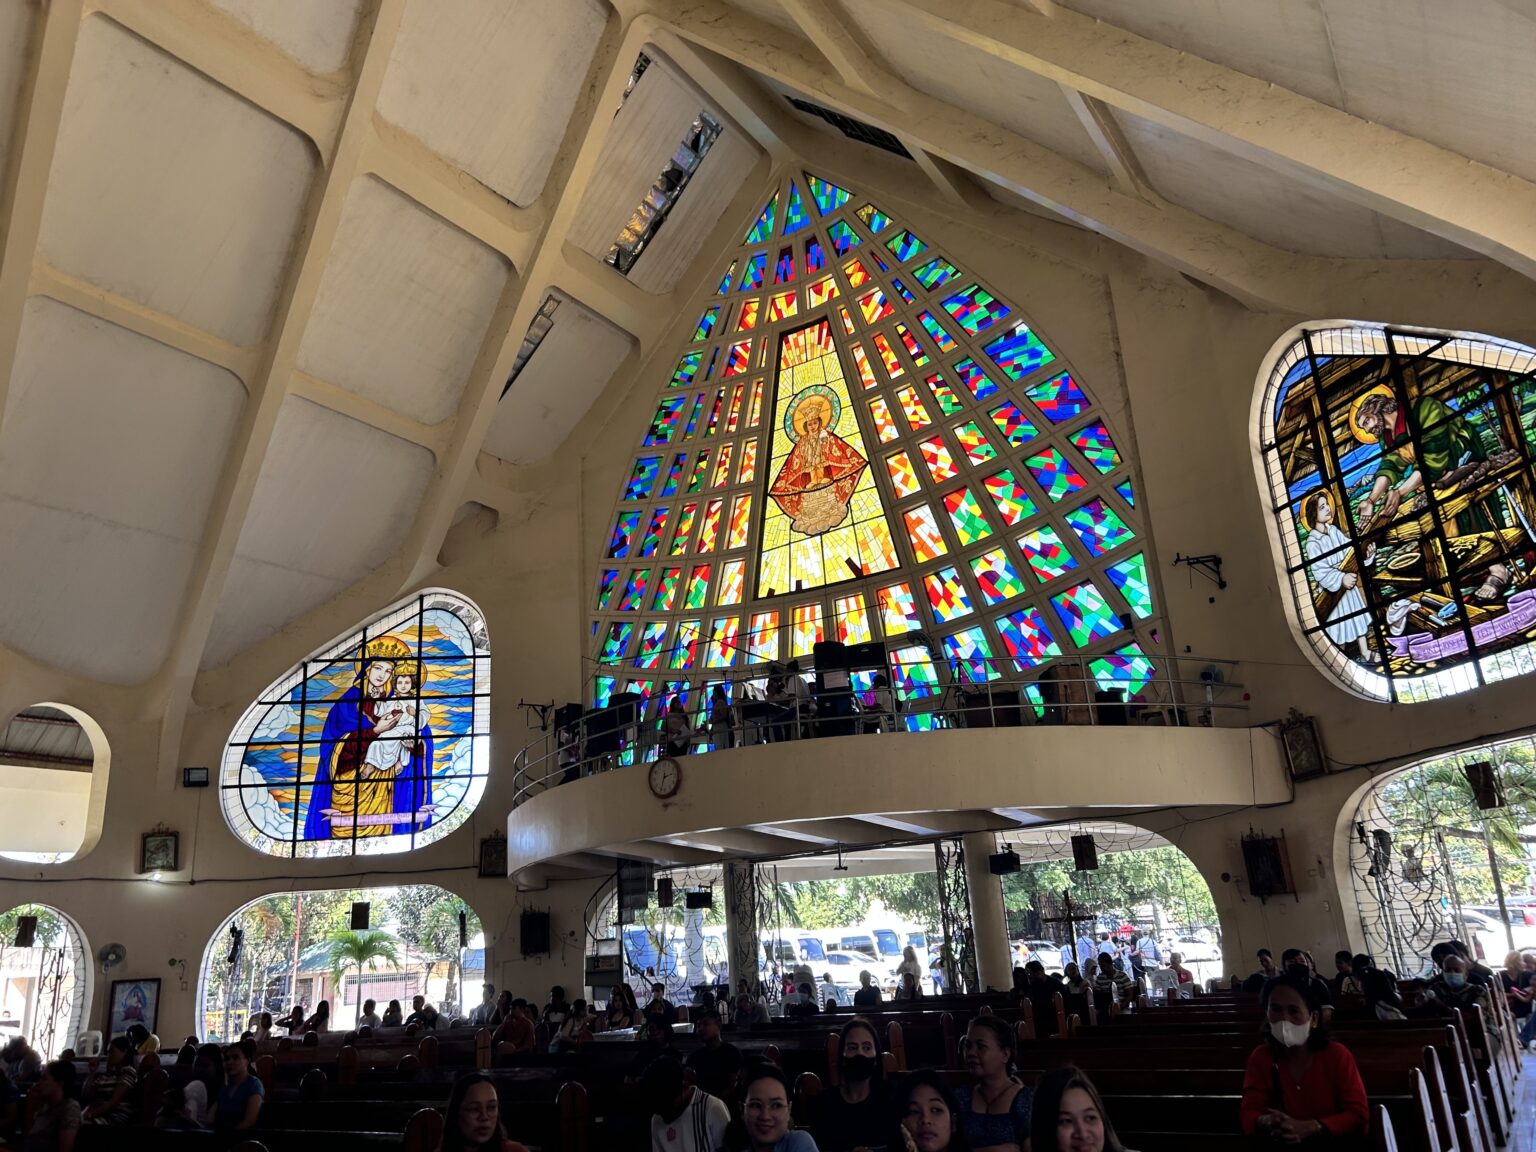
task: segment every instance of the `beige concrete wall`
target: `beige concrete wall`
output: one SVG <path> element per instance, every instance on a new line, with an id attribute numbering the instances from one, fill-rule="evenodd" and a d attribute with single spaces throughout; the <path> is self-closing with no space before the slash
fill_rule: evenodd
<path id="1" fill-rule="evenodd" d="M 130 959 L 114 976 L 169 976 L 169 958 L 200 960 L 210 934 L 239 904 L 270 891 L 420 879 L 458 891 L 476 907 L 490 936 L 493 978 L 527 995 L 556 980 L 578 984 L 580 918 L 593 885 L 570 882 L 530 894 L 474 874 L 478 839 L 502 824 L 510 806 L 512 759 L 528 734 L 516 701 L 576 698 L 582 682 L 591 582 L 616 494 L 686 317 L 651 357 L 619 372 L 590 417 L 549 464 L 521 471 L 481 460 L 482 481 L 510 489 L 498 526 L 483 534 L 473 521 L 451 536 L 434 583 L 474 597 L 489 620 L 494 658 L 492 780 L 475 820 L 412 857 L 371 857 L 364 877 L 349 862 L 278 861 L 246 850 L 227 831 L 215 793 L 182 791 L 160 766 L 219 765 L 223 742 L 246 703 L 295 661 L 396 599 L 389 573 L 366 582 L 198 682 L 194 711 L 177 747 L 161 755 L 161 689 L 102 689 L 15 659 L 0 674 L 0 714 L 47 700 L 81 707 L 99 721 L 112 747 L 112 772 L 100 841 L 78 861 L 47 868 L 0 863 L 0 904 L 37 900 L 56 905 L 78 920 L 93 948 L 114 940 L 127 945 Z M 1028 245 L 918 214 L 910 218 L 924 236 L 995 283 L 1092 387 L 1117 430 L 1139 457 L 1171 642 L 1203 654 L 1239 659 L 1254 723 L 1276 720 L 1292 706 L 1317 716 L 1328 752 L 1339 761 L 1380 766 L 1536 722 L 1531 683 L 1516 680 L 1468 697 L 1404 707 L 1360 701 L 1321 678 L 1286 625 L 1249 452 L 1253 391 L 1261 360 L 1277 336 L 1307 316 L 1253 314 L 1102 239 L 1041 221 Z M 1229 939 L 1237 949 L 1294 943 L 1326 952 L 1351 930 L 1334 857 L 1337 825 L 1370 767 L 1301 787 L 1293 804 L 1221 815 L 1186 809 L 1140 817 L 1190 852 L 1212 885 Z M 1536 322 L 1508 296 L 1502 274 L 1481 279 L 1437 264 L 1404 263 L 1393 282 L 1365 283 L 1342 267 L 1338 284 L 1319 283 L 1319 299 L 1358 295 L 1356 318 L 1463 327 L 1536 343 Z M 1246 895 L 1237 841 L 1250 826 L 1287 832 L 1301 900 L 1259 903 Z M 184 868 L 159 887 L 135 877 L 139 836 L 161 821 L 181 833 Z M 529 905 L 553 909 L 559 949 L 543 962 L 514 961 L 517 911 Z M 1222 554 L 1229 586 L 1223 593 L 1168 563 L 1175 552 Z M 167 978 L 161 1028 L 169 1036 L 191 1027 L 195 994 Z M 1083 785 L 1082 803 L 1115 804 L 1082 769 L 1087 758 L 1067 752 L 1049 770 Z M 964 806 L 934 773 L 933 807 Z M 91 1019 L 99 1021 L 106 981 L 100 981 Z"/>

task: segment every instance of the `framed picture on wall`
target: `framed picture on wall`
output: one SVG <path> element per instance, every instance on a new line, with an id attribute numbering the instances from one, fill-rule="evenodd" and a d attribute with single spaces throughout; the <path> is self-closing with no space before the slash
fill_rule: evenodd
<path id="1" fill-rule="evenodd" d="M 480 858 L 478 875 L 482 877 L 507 878 L 507 842 L 504 836 L 498 834 L 482 839 L 480 843 Z"/>
<path id="2" fill-rule="evenodd" d="M 179 836 L 177 832 L 158 829 L 142 836 L 140 873 L 167 872 L 179 870 Z"/>
<path id="3" fill-rule="evenodd" d="M 1287 759 L 1289 769 L 1294 780 L 1301 781 L 1317 778 L 1327 774 L 1327 765 L 1316 726 L 1312 718 L 1302 716 L 1294 711 L 1280 726 L 1280 732 Z"/>
<path id="4" fill-rule="evenodd" d="M 124 1034 L 131 1025 L 140 1024 L 151 1033 L 156 1032 L 161 979 L 154 978 L 113 981 L 110 988 L 108 1025 L 107 1034 L 109 1038 Z"/>

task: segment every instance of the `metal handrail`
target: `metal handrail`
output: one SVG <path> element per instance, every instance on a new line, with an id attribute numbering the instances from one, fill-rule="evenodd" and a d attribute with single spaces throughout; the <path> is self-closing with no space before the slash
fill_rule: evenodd
<path id="1" fill-rule="evenodd" d="M 732 700 L 728 747 L 836 735 L 875 734 L 939 729 L 1015 727 L 1035 725 L 1125 725 L 1130 723 L 1212 727 L 1218 714 L 1247 711 L 1245 686 L 1211 668 L 1234 669 L 1240 661 L 1187 655 L 1176 657 L 1147 657 L 1154 673 L 1148 678 L 1093 676 L 1088 666 L 1102 657 L 1059 657 L 1041 672 L 1020 676 L 1010 658 L 973 659 L 948 665 L 953 679 L 928 696 L 901 701 L 893 688 L 885 689 L 894 707 L 866 709 L 852 690 L 822 694 L 834 704 L 832 713 L 816 711 L 813 694 L 772 702 L 752 698 Z M 654 760 L 662 755 L 698 755 L 716 751 L 726 734 L 691 725 L 702 709 L 690 708 L 687 736 L 669 736 L 662 728 L 668 702 L 676 692 L 656 691 L 641 701 L 632 716 L 620 717 L 615 709 L 594 709 L 563 731 L 551 729 L 519 750 L 514 760 L 514 809 L 546 789 L 578 778 Z M 669 684 L 687 684 L 688 693 L 704 693 L 725 681 L 724 669 L 712 675 L 680 676 Z M 998 676 L 984 683 L 961 675 L 967 668 L 984 663 Z M 1196 678 L 1183 677 L 1175 665 L 1201 665 Z M 926 717 L 916 727 L 908 724 L 909 717 Z M 1135 698 L 1124 699 L 1134 684 Z"/>

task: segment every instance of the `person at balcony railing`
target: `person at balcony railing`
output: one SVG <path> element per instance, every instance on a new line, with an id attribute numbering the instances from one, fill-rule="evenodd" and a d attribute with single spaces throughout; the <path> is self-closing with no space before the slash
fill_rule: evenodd
<path id="1" fill-rule="evenodd" d="M 861 730 L 866 733 L 892 732 L 897 730 L 896 712 L 897 704 L 888 679 L 884 673 L 875 673 L 871 683 L 871 687 L 859 695 L 859 704 L 862 715 Z"/>
<path id="2" fill-rule="evenodd" d="M 574 728 L 570 726 L 563 726 L 557 729 L 556 736 L 558 763 L 562 770 L 561 783 L 568 783 L 577 779 L 580 773 L 581 751 L 579 738 Z"/>
<path id="3" fill-rule="evenodd" d="M 815 703 L 808 686 L 801 673 L 798 659 L 791 659 L 786 668 L 787 687 L 794 703 L 795 720 L 793 733 L 796 738 L 815 734 Z"/>
<path id="4" fill-rule="evenodd" d="M 732 705 L 723 685 L 716 684 L 711 691 L 708 715 L 710 738 L 717 750 L 731 748 L 735 745 L 734 730 L 734 717 Z"/>
<path id="5" fill-rule="evenodd" d="M 775 742 L 789 739 L 790 725 L 794 716 L 794 698 L 784 667 L 776 662 L 771 662 L 765 688 L 765 700 L 768 706 L 768 740 Z"/>
<path id="6" fill-rule="evenodd" d="M 665 755 L 673 757 L 687 755 L 692 739 L 693 731 L 680 697 L 674 695 L 669 702 L 667 711 L 662 720 L 660 727 Z"/>

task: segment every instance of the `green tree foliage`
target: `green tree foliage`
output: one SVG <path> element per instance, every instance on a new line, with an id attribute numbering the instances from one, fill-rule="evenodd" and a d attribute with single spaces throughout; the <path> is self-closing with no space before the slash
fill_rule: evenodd
<path id="1" fill-rule="evenodd" d="M 348 930 L 337 933 L 331 940 L 329 957 L 332 968 L 333 983 L 340 989 L 343 985 L 343 971 L 349 967 L 355 967 L 358 975 L 357 999 L 359 1013 L 362 1005 L 362 975 L 365 968 L 376 969 L 382 961 L 398 968 L 400 955 L 396 940 L 386 932 L 374 930 L 357 931 Z"/>
<path id="2" fill-rule="evenodd" d="M 443 1014 L 450 1017 L 458 1012 L 460 964 L 458 915 L 462 910 L 467 916 L 467 936 L 473 937 L 482 931 L 480 922 L 472 909 L 461 899 L 432 885 L 396 888 L 385 902 L 388 914 L 394 923 L 401 938 L 413 944 L 433 968 L 438 963 L 447 964 L 447 978 L 443 1003 L 438 1006 Z"/>

